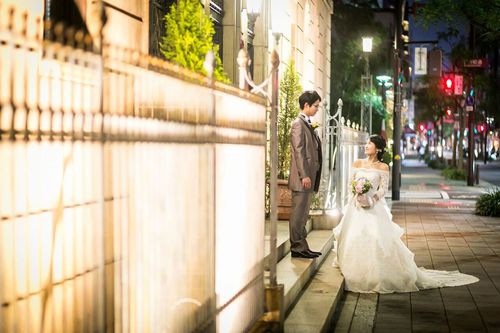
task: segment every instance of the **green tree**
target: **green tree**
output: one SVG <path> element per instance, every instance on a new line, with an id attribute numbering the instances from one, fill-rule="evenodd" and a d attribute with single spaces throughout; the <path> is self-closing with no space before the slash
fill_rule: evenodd
<path id="1" fill-rule="evenodd" d="M 482 73 L 475 70 L 469 70 L 475 74 L 475 80 L 474 85 L 481 90 L 476 92 L 485 92 L 483 100 L 477 100 L 479 103 L 478 108 L 486 110 L 490 116 L 495 116 L 498 120 L 500 116 L 500 83 L 498 70 L 499 66 L 500 51 L 499 47 L 500 43 L 500 0 L 494 0 L 487 1 L 483 0 L 428 0 L 417 12 L 418 16 L 418 20 L 428 27 L 432 23 L 448 22 L 452 25 L 456 25 L 456 20 L 464 19 L 470 23 L 471 37 L 468 44 L 469 49 L 465 52 L 461 51 L 464 56 L 461 60 L 467 60 L 471 58 L 487 54 L 490 54 L 491 66 L 491 70 L 490 74 Z M 444 34 L 445 38 L 450 35 L 450 31 L 454 29 L 450 29 Z M 456 60 L 454 65 L 462 66 L 463 62 L 458 65 Z M 440 39 L 443 39 L 441 34 Z"/>
<path id="2" fill-rule="evenodd" d="M 364 96 L 360 92 L 361 78 L 365 70 L 365 61 L 361 43 L 363 35 L 373 37 L 373 49 L 369 56 L 370 72 L 374 75 L 389 73 L 392 67 L 391 41 L 390 32 L 374 19 L 373 12 L 368 8 L 363 8 L 363 4 L 368 6 L 369 1 L 357 3 L 356 7 L 336 0 L 333 23 L 333 34 L 332 78 L 332 94 L 334 102 L 341 97 L 343 101 L 343 117 L 360 124 L 360 104 L 362 100 L 371 100 L 373 108 L 373 127 L 374 133 L 378 133 L 383 119 L 387 117 L 382 100 L 376 96 L 382 93 L 382 88 L 378 93 L 375 89 Z"/>
<path id="3" fill-rule="evenodd" d="M 298 115 L 300 111 L 298 99 L 302 92 L 302 88 L 300 84 L 300 78 L 294 67 L 294 61 L 292 60 L 286 68 L 280 83 L 280 88 L 279 101 L 280 109 L 278 115 L 278 179 L 288 179 L 288 175 L 290 166 L 291 155 L 290 138 L 291 123 Z"/>
<path id="4" fill-rule="evenodd" d="M 467 20 L 481 31 L 480 38 L 489 42 L 500 41 L 500 2 L 497 0 L 429 0 L 418 10 L 418 14 L 426 26 L 432 23 L 446 21 L 450 23 L 456 22 L 458 16 Z"/>
<path id="5" fill-rule="evenodd" d="M 214 71 L 214 78 L 219 81 L 225 82 L 229 82 L 226 74 L 223 70 L 221 60 L 218 54 L 218 45 L 213 45 L 213 36 L 215 31 L 211 19 L 205 12 L 199 0 L 179 0 L 171 6 L 170 11 L 165 17 L 165 25 L 166 33 L 160 44 L 160 50 L 166 59 L 189 69 L 207 75 L 203 65 L 206 55 L 209 51 L 213 51 L 216 59 L 216 67 Z"/>

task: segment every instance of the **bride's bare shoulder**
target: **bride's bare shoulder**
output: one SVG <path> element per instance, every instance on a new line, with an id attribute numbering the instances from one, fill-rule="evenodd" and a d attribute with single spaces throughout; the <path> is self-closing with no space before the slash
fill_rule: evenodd
<path id="1" fill-rule="evenodd" d="M 362 159 L 358 159 L 354 161 L 352 165 L 354 168 L 358 168 L 363 166 L 363 161 Z"/>
<path id="2" fill-rule="evenodd" d="M 378 163 L 375 165 L 375 169 L 376 168 L 383 171 L 389 171 L 389 167 L 388 164 L 381 162 L 382 163 Z"/>

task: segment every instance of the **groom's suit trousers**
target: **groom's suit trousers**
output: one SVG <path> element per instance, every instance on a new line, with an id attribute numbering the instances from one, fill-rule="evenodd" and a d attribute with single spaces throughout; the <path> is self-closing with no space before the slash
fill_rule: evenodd
<path id="1" fill-rule="evenodd" d="M 291 213 L 289 226 L 290 230 L 290 235 L 291 251 L 298 252 L 308 250 L 309 246 L 306 240 L 307 234 L 305 226 L 308 219 L 309 209 L 311 201 L 312 196 L 312 192 L 304 192 L 292 191 L 292 209 Z"/>

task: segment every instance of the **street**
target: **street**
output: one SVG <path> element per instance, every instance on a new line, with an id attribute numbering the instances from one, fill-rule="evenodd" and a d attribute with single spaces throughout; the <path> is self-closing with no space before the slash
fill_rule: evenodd
<path id="1" fill-rule="evenodd" d="M 491 161 L 493 162 L 489 162 L 486 165 L 482 163 L 479 164 L 480 179 L 481 179 L 490 183 L 497 186 L 500 186 L 500 161 Z"/>
<path id="2" fill-rule="evenodd" d="M 463 181 L 449 181 L 442 178 L 438 170 L 433 170 L 415 160 L 405 160 L 403 164 L 402 177 L 401 200 L 392 204 L 392 211 L 395 223 L 406 229 L 404 241 L 415 255 L 416 265 L 431 269 L 448 270 L 458 270 L 478 277 L 480 281 L 474 284 L 459 287 L 427 290 L 417 292 L 381 295 L 346 292 L 335 316 L 331 332 L 500 332 L 500 258 L 500 218 L 481 217 L 474 214 L 474 205 L 475 199 L 490 186 L 482 180 L 478 186 L 470 187 L 465 186 Z M 487 176 L 498 174 L 499 170 L 493 167 L 488 169 Z"/>

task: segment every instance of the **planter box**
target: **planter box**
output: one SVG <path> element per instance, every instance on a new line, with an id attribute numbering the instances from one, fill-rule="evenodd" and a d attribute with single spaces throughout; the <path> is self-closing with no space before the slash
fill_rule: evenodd
<path id="1" fill-rule="evenodd" d="M 290 218 L 292 202 L 291 190 L 288 187 L 288 180 L 284 180 L 278 179 L 278 208 L 277 206 L 278 214 L 278 220 L 289 220 Z"/>

